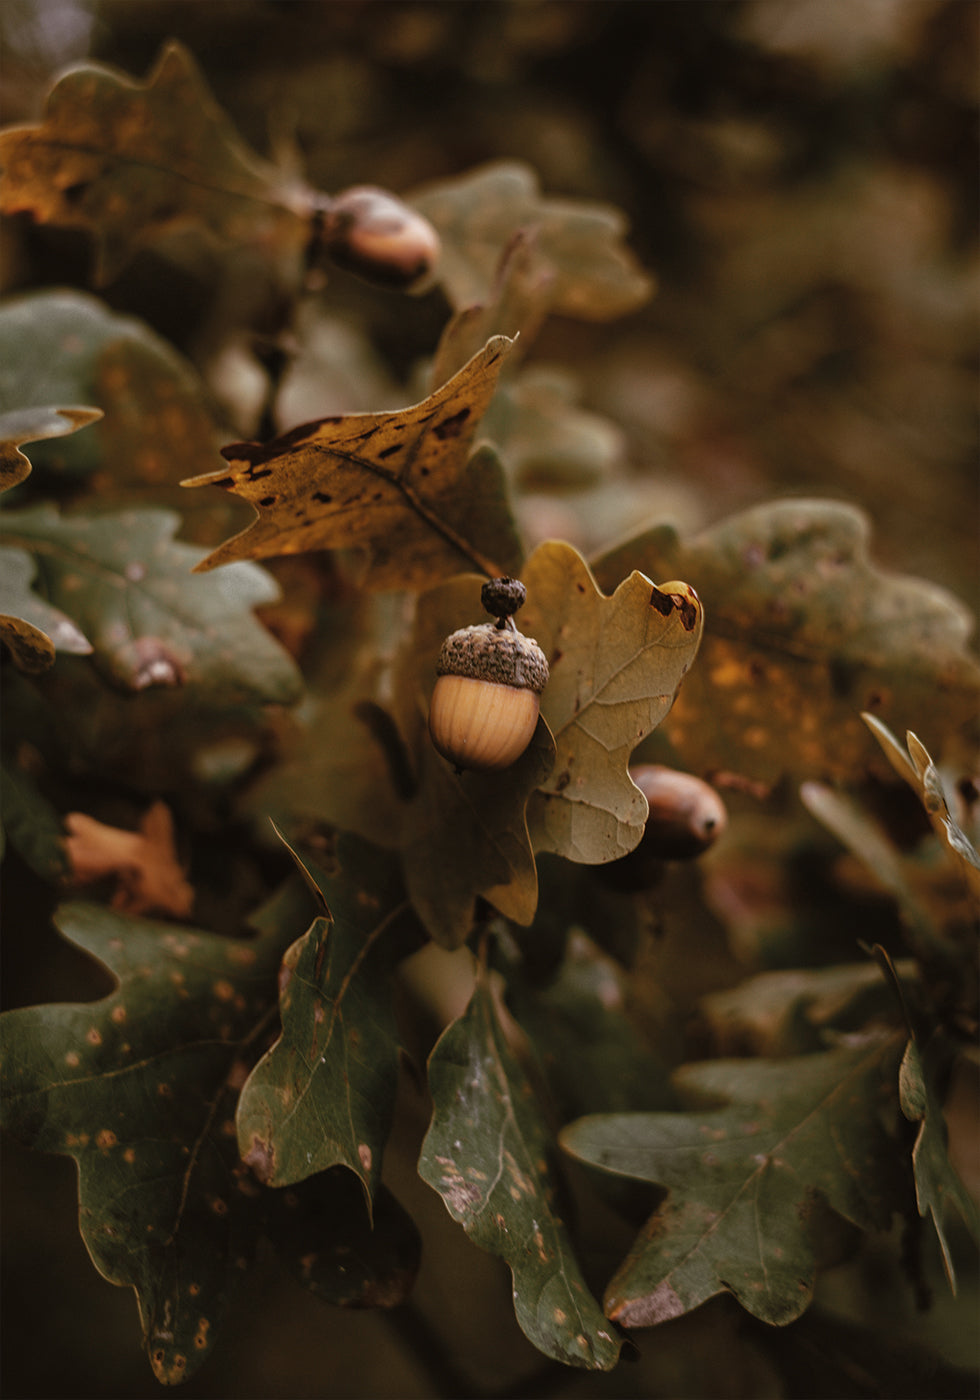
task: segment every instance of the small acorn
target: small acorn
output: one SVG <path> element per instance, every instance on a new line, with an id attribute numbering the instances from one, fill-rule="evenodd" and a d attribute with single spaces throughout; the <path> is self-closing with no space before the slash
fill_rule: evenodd
<path id="1" fill-rule="evenodd" d="M 512 617 L 527 597 L 524 585 L 517 580 L 502 578 L 490 580 L 482 589 L 481 600 L 486 611 L 498 620 L 459 629 L 444 641 L 437 664 L 437 679 L 429 711 L 429 732 L 436 750 L 457 768 L 488 771 L 509 768 L 526 749 L 537 725 L 541 695 L 550 674 L 545 656 L 535 641 L 518 632 Z"/>
<path id="2" fill-rule="evenodd" d="M 433 270 L 441 250 L 439 235 L 427 219 L 387 191 L 371 186 L 357 186 L 342 192 L 331 200 L 324 219 L 323 244 L 332 260 L 339 266 L 375 284 L 403 290 L 415 286 Z"/>

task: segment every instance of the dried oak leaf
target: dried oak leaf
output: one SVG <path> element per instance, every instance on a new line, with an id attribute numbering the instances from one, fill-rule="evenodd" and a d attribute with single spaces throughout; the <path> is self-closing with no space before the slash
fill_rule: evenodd
<path id="1" fill-rule="evenodd" d="M 190 478 L 184 486 L 218 485 L 253 504 L 258 518 L 245 530 L 216 549 L 196 567 L 199 572 L 232 561 L 322 549 L 361 550 L 369 554 L 365 586 L 372 589 L 418 588 L 468 569 L 492 576 L 517 572 L 521 548 L 506 500 L 501 469 L 491 449 L 469 450 L 477 427 L 494 393 L 501 367 L 513 342 L 495 336 L 445 385 L 415 406 L 395 412 L 335 416 L 298 427 L 266 444 L 238 443 L 222 449 L 231 470 Z"/>
<path id="2" fill-rule="evenodd" d="M 523 574 L 529 598 L 521 614 L 521 629 L 538 642 L 548 659 L 551 675 L 542 698 L 541 712 L 555 738 L 557 753 L 553 769 L 532 797 L 528 814 L 533 846 L 587 864 L 605 863 L 627 854 L 640 840 L 648 812 L 645 798 L 627 774 L 632 751 L 662 721 L 697 653 L 703 625 L 703 607 L 689 585 L 677 581 L 658 587 L 637 570 L 621 582 L 610 598 L 601 592 L 582 557 L 565 542 L 545 542 L 534 551 Z"/>
<path id="3" fill-rule="evenodd" d="M 169 229 L 193 223 L 226 240 L 289 252 L 299 250 L 307 238 L 314 193 L 250 151 L 216 103 L 187 49 L 172 41 L 165 46 L 144 85 L 102 64 L 84 64 L 70 70 L 51 89 L 41 125 L 11 127 L 0 133 L 0 213 L 30 212 L 41 223 L 92 230 L 99 241 L 97 277 L 101 283 L 116 275 L 138 245 Z"/>
<path id="4" fill-rule="evenodd" d="M 520 162 L 504 161 L 490 163 L 458 178 L 414 191 L 409 201 L 436 227 L 443 245 L 438 274 L 451 303 L 457 310 L 484 302 L 489 298 L 501 255 L 517 230 L 534 231 L 534 256 L 550 280 L 549 309 L 555 313 L 598 321 L 612 319 L 640 307 L 651 294 L 653 283 L 621 241 L 628 228 L 625 216 L 615 207 L 597 202 L 542 197 L 534 170 Z"/>
<path id="5" fill-rule="evenodd" d="M 428 1073 L 435 1111 L 419 1161 L 419 1174 L 441 1196 L 449 1212 L 479 1247 L 502 1258 L 512 1270 L 515 1315 L 524 1333 L 544 1354 L 571 1366 L 601 1371 L 613 1368 L 622 1346 L 587 1288 L 559 1207 L 552 1135 L 524 1070 L 508 1042 L 483 968 L 467 1012 L 446 1029 L 430 1055 Z"/>
<path id="6" fill-rule="evenodd" d="M 681 692 L 664 730 L 682 763 L 693 771 L 721 770 L 768 783 L 782 776 L 850 778 L 868 766 L 868 740 L 860 715 L 863 709 L 887 719 L 927 714 L 951 743 L 968 742 L 980 695 L 980 667 L 965 647 L 974 623 L 964 604 L 935 583 L 878 569 L 869 558 L 869 523 L 861 511 L 839 502 L 802 499 L 765 503 L 709 527 L 686 542 L 669 526 L 642 533 L 592 562 L 600 583 L 616 581 L 631 567 L 662 576 L 665 571 L 689 579 L 705 603 L 706 629 L 699 663 Z"/>
<path id="7" fill-rule="evenodd" d="M 137 832 L 111 827 L 83 813 L 68 813 L 64 819 L 68 835 L 65 842 L 73 882 L 82 885 L 113 874 L 119 883 L 111 902 L 111 907 L 135 916 L 151 913 L 166 913 L 182 919 L 190 914 L 194 898 L 193 888 L 186 880 L 176 852 L 172 815 L 165 803 L 157 801 L 142 815 Z"/>
<path id="8" fill-rule="evenodd" d="M 682 1315 L 721 1291 L 731 1292 L 748 1312 L 768 1323 L 782 1326 L 803 1314 L 812 1297 L 822 1208 L 826 1205 L 861 1229 L 885 1229 L 906 1198 L 900 1145 L 882 1126 L 882 1114 L 893 1102 L 903 1038 L 893 1035 L 860 1046 L 777 1060 L 722 1060 L 684 1066 L 674 1077 L 679 1094 L 692 1106 L 684 1113 L 597 1114 L 580 1119 L 563 1130 L 560 1142 L 571 1155 L 606 1171 L 666 1187 L 670 1194 L 649 1220 L 607 1288 L 606 1315 L 628 1327 L 650 1326 Z"/>

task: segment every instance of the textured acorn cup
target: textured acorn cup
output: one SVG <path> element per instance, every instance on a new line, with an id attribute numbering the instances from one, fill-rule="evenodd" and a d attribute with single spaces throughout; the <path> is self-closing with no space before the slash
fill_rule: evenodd
<path id="1" fill-rule="evenodd" d="M 525 589 L 517 580 L 497 579 L 483 586 L 482 602 L 499 621 L 462 628 L 444 641 L 437 664 L 437 679 L 428 716 L 431 739 L 438 752 L 457 768 L 489 771 L 507 768 L 527 749 L 537 723 L 541 693 L 548 679 L 548 664 L 537 643 L 519 633 L 510 618 L 524 600 Z"/>

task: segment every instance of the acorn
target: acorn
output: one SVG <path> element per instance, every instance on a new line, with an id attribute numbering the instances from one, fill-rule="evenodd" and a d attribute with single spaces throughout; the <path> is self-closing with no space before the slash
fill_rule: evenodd
<path id="1" fill-rule="evenodd" d="M 704 854 L 727 827 L 727 812 L 720 796 L 712 786 L 693 775 L 659 764 L 638 764 L 629 768 L 630 778 L 646 797 L 649 809 L 644 832 L 637 846 L 625 856 L 600 869 L 606 882 L 616 889 L 637 891 L 654 887 L 661 879 L 666 861 L 688 860 Z"/>
<path id="2" fill-rule="evenodd" d="M 326 210 L 323 227 L 323 246 L 337 265 L 375 284 L 403 290 L 413 287 L 428 276 L 438 260 L 441 249 L 439 235 L 427 219 L 387 191 L 371 186 L 356 186 L 333 197 Z"/>
<path id="3" fill-rule="evenodd" d="M 526 750 L 537 725 L 541 695 L 550 674 L 547 661 L 538 644 L 518 631 L 512 617 L 526 599 L 525 586 L 517 580 L 499 577 L 484 585 L 480 596 L 484 607 L 497 621 L 463 628 L 451 634 L 443 643 L 437 663 L 437 680 L 430 705 L 429 730 L 434 747 L 460 771 L 464 769 L 490 771 L 508 768 Z"/>

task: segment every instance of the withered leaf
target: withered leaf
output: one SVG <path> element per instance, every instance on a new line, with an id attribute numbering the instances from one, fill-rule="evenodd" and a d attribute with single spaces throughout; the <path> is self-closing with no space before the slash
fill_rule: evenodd
<path id="1" fill-rule="evenodd" d="M 397 412 L 338 416 L 303 425 L 266 444 L 237 443 L 222 449 L 231 469 L 189 479 L 186 486 L 218 485 L 250 502 L 258 514 L 251 526 L 212 552 L 197 568 L 202 571 L 232 561 L 321 549 L 364 550 L 369 554 L 365 586 L 373 589 L 418 588 L 473 567 L 491 576 L 515 572 L 520 562 L 520 546 L 506 500 L 500 466 L 488 448 L 469 453 L 476 429 L 493 395 L 499 373 L 512 341 L 495 336 L 448 383 L 417 405 Z"/>
<path id="2" fill-rule="evenodd" d="M 593 562 L 598 580 L 607 586 L 631 567 L 661 575 L 676 572 L 693 583 L 705 605 L 706 629 L 700 661 L 683 688 L 664 730 L 682 763 L 692 771 L 724 770 L 769 783 L 783 775 L 849 778 L 869 765 L 868 741 L 859 712 L 910 724 L 926 713 L 951 743 L 968 742 L 980 695 L 980 668 L 965 647 L 974 622 L 964 605 L 935 583 L 879 570 L 869 558 L 869 525 L 861 511 L 838 502 L 802 499 L 767 503 L 713 525 L 685 543 L 667 526 L 637 536 Z"/>
<path id="3" fill-rule="evenodd" d="M 84 64 L 68 71 L 51 90 L 41 125 L 12 127 L 0 133 L 0 213 L 30 212 L 39 222 L 94 231 L 99 243 L 97 277 L 102 283 L 116 275 L 138 245 L 164 230 L 193 223 L 224 239 L 288 252 L 302 247 L 312 207 L 312 191 L 249 151 L 213 98 L 189 52 L 177 41 L 166 44 L 144 84 L 104 65 Z"/>
<path id="4" fill-rule="evenodd" d="M 590 201 L 541 196 L 535 171 L 519 161 L 502 161 L 488 164 L 458 178 L 415 191 L 409 201 L 433 223 L 443 241 L 439 275 L 452 305 L 458 310 L 487 300 L 502 253 L 518 229 L 534 233 L 534 256 L 551 282 L 548 307 L 556 313 L 599 321 L 613 319 L 642 305 L 651 294 L 652 282 L 621 241 L 628 228 L 624 214 L 612 206 Z"/>
<path id="5" fill-rule="evenodd" d="M 194 895 L 177 857 L 172 816 L 166 804 L 157 801 L 143 814 L 137 832 L 111 827 L 84 813 L 76 812 L 66 814 L 65 823 L 68 834 L 65 841 L 72 882 L 82 885 L 113 874 L 118 882 L 111 906 L 127 914 L 165 913 L 182 919 L 191 913 Z"/>
<path id="6" fill-rule="evenodd" d="M 604 863 L 624 855 L 639 842 L 647 815 L 647 803 L 627 773 L 631 752 L 668 713 L 678 686 L 695 660 L 704 618 L 698 596 L 685 583 L 671 582 L 660 588 L 636 570 L 619 584 L 611 598 L 603 595 L 584 561 L 570 545 L 547 541 L 534 551 L 523 574 L 529 598 L 521 614 L 521 628 L 536 639 L 548 658 L 551 674 L 542 698 L 542 713 L 556 739 L 557 753 L 551 775 L 540 785 L 529 806 L 529 823 L 535 850 L 552 851 L 583 864 Z"/>

